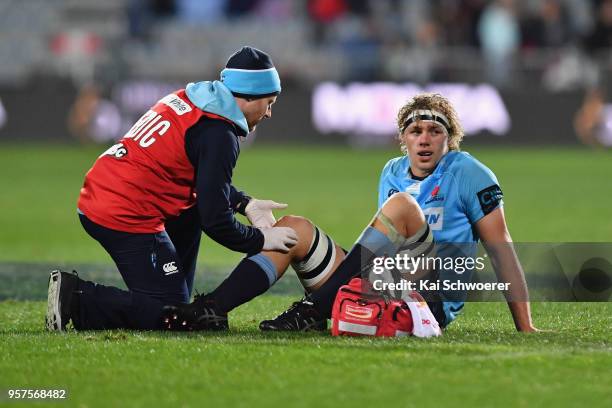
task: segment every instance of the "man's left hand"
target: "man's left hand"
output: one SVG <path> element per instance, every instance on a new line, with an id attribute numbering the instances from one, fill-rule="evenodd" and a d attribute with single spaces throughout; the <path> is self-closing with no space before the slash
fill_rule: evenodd
<path id="1" fill-rule="evenodd" d="M 261 228 L 270 228 L 275 224 L 276 220 L 272 212 L 273 209 L 285 209 L 289 205 L 282 203 L 278 203 L 271 200 L 260 200 L 252 198 L 245 209 L 245 213 L 249 221 L 254 227 Z"/>

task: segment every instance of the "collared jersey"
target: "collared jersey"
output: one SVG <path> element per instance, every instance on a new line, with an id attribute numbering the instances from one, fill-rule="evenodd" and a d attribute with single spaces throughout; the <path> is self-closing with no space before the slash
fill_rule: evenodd
<path id="1" fill-rule="evenodd" d="M 469 255 L 464 252 L 463 256 L 474 256 L 479 238 L 473 225 L 483 217 L 502 205 L 502 192 L 493 172 L 469 154 L 465 152 L 450 151 L 442 158 L 433 173 L 421 181 L 413 178 L 409 174 L 410 161 L 407 156 L 395 158 L 389 161 L 383 169 L 379 185 L 378 208 L 382 207 L 387 198 L 397 192 L 406 192 L 413 196 L 421 207 L 437 243 L 459 244 L 462 249 L 468 248 Z M 441 293 L 441 294 L 448 325 L 454 318 L 464 305 L 465 293 Z M 440 270 L 440 281 L 454 276 L 454 271 Z M 461 279 L 471 280 L 471 273 L 464 273 Z"/>

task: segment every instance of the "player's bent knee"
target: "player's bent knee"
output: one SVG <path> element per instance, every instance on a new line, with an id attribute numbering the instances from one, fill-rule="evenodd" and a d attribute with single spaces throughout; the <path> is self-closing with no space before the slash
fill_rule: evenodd
<path id="1" fill-rule="evenodd" d="M 386 208 L 398 212 L 404 212 L 408 211 L 421 210 L 416 200 L 409 193 L 403 192 L 398 192 L 390 196 L 387 201 L 383 204 L 383 208 Z"/>
<path id="2" fill-rule="evenodd" d="M 381 210 L 384 215 L 389 218 L 397 230 L 405 236 L 411 236 L 421 229 L 425 223 L 425 217 L 420 207 L 414 198 L 409 194 L 404 192 L 400 192 L 392 195 L 384 204 Z"/>
<path id="3" fill-rule="evenodd" d="M 289 227 L 295 230 L 299 237 L 310 236 L 314 228 L 314 226 L 311 221 L 304 217 L 292 215 L 287 215 L 282 217 L 276 222 L 275 226 Z"/>

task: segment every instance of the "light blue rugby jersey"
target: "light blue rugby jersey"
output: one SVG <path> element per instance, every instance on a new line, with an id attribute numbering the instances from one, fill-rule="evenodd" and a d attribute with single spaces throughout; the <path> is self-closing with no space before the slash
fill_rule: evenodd
<path id="1" fill-rule="evenodd" d="M 422 181 L 413 179 L 408 172 L 410 162 L 407 156 L 395 158 L 389 161 L 383 169 L 379 185 L 378 207 L 380 208 L 390 195 L 397 192 L 407 192 L 415 198 L 423 211 L 437 243 L 452 243 L 461 244 L 453 249 L 447 246 L 442 246 L 441 251 L 453 251 L 445 254 L 438 251 L 438 256 L 475 256 L 479 238 L 472 226 L 480 219 L 503 204 L 502 199 L 502 192 L 492 171 L 466 152 L 451 151 L 444 156 L 438 164 L 434 172 Z M 441 292 L 447 324 L 456 318 L 463 306 L 466 294 L 462 292 Z M 440 281 L 445 279 L 471 281 L 471 272 L 466 272 L 460 275 L 451 270 L 440 270 Z"/>

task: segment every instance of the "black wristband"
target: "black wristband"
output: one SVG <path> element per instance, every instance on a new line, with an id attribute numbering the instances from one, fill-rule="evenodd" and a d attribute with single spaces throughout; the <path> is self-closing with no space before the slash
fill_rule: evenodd
<path id="1" fill-rule="evenodd" d="M 243 197 L 238 203 L 235 207 L 235 211 L 241 214 L 246 216 L 245 210 L 247 205 L 251 200 L 253 198 L 247 195 L 244 195 Z"/>

